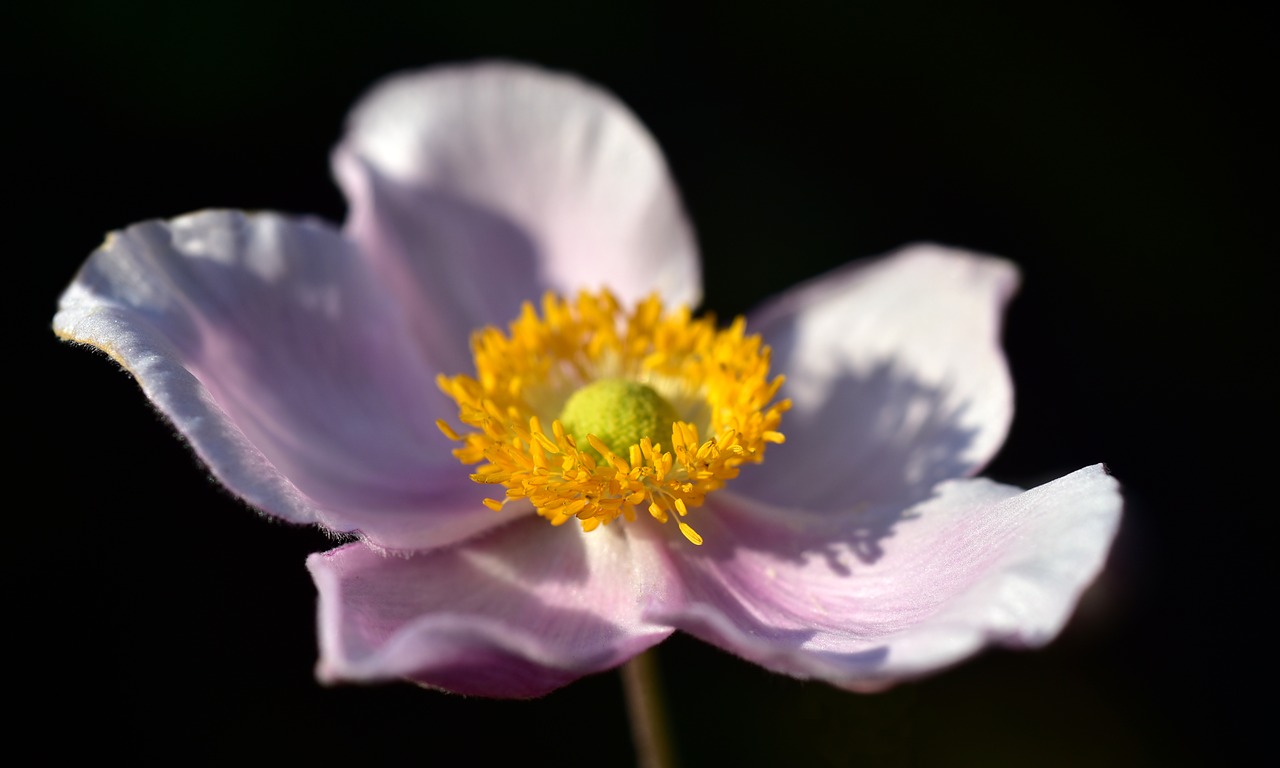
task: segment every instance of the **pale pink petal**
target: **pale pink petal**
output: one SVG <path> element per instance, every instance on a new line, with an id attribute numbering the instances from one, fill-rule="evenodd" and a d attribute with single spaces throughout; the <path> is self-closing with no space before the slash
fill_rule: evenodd
<path id="1" fill-rule="evenodd" d="M 824 517 L 803 511 L 753 508 L 741 499 L 719 494 L 696 525 L 706 544 L 673 555 L 684 597 L 657 607 L 648 617 L 688 632 L 772 670 L 803 678 L 816 678 L 853 690 L 874 690 L 949 666 L 989 644 L 1017 647 L 1039 647 L 1056 636 L 1070 616 L 1082 591 L 1100 572 L 1117 528 L 1122 504 L 1118 485 L 1098 464 L 1026 492 L 984 480 L 956 480 L 940 485 L 936 496 L 897 516 L 870 507 Z"/>
<path id="2" fill-rule="evenodd" d="M 642 536 L 630 536 L 622 523 L 585 534 L 573 524 L 554 528 L 542 518 L 528 517 L 456 546 L 410 557 L 383 556 L 358 543 L 309 557 L 308 564 L 320 594 L 319 619 L 321 659 L 317 673 L 325 681 L 371 681 L 404 678 L 458 693 L 500 697 L 540 696 L 582 676 L 616 666 L 668 636 L 672 628 L 646 622 L 641 615 L 648 604 L 662 599 L 670 578 L 654 544 Z"/>
<path id="3" fill-rule="evenodd" d="M 575 77 L 520 64 L 489 62 L 400 74 L 383 81 L 358 103 L 349 119 L 347 136 L 334 153 L 334 169 L 351 205 L 348 231 L 384 270 L 402 280 L 400 300 L 410 307 L 420 328 L 451 322 L 469 331 L 484 324 L 504 324 L 517 315 L 520 299 L 537 298 L 548 288 L 564 294 L 607 286 L 628 304 L 657 290 L 668 302 L 696 304 L 702 295 L 696 241 L 661 151 L 651 135 L 625 105 L 610 94 Z"/>
<path id="4" fill-rule="evenodd" d="M 521 303 L 538 300 L 547 287 L 538 274 L 540 253 L 529 233 L 493 211 L 436 191 L 419 189 L 393 182 L 352 154 L 337 152 L 333 163 L 351 202 L 345 230 L 350 239 L 359 242 L 370 263 L 383 274 L 391 296 L 411 319 L 411 329 L 424 356 L 439 370 L 448 374 L 474 371 L 469 341 L 473 332 L 488 325 L 503 328 L 519 314 Z"/>
<path id="5" fill-rule="evenodd" d="M 500 518 L 478 504 L 484 492 L 469 482 L 433 421 L 451 413 L 394 306 L 358 254 L 342 236 L 322 223 L 274 215 L 209 211 L 166 221 L 148 221 L 113 234 L 89 259 L 61 299 L 53 327 L 61 337 L 101 348 L 134 375 L 146 394 L 225 485 L 254 506 L 287 520 L 319 524 L 336 531 L 360 531 L 381 546 L 400 549 L 445 543 L 495 524 Z"/>
<path id="6" fill-rule="evenodd" d="M 1002 260 L 933 245 L 916 245 L 877 260 L 852 264 L 787 292 L 749 317 L 749 327 L 773 347 L 774 369 L 788 378 L 782 392 L 795 403 L 781 425 L 788 442 L 771 448 L 767 462 L 744 472 L 733 488 L 736 493 L 784 506 L 821 510 L 861 503 L 905 505 L 920 499 L 939 481 L 976 473 L 1003 443 L 1013 412 L 1012 386 L 1000 342 L 1002 311 L 1019 281 L 1014 266 Z"/>

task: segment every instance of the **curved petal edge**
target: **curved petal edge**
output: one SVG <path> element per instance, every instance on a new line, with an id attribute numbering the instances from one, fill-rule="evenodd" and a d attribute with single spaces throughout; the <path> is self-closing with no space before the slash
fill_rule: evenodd
<path id="1" fill-rule="evenodd" d="M 147 397 L 227 488 L 259 510 L 292 522 L 318 524 L 336 533 L 358 532 L 388 550 L 443 545 L 497 524 L 500 519 L 481 505 L 483 493 L 458 470 L 449 444 L 434 425 L 439 395 L 430 369 L 419 357 L 398 315 L 350 242 L 326 223 L 275 214 L 209 210 L 164 221 L 145 221 L 115 233 L 90 257 L 61 298 L 52 328 L 59 337 L 103 350 L 133 375 Z"/>
<path id="2" fill-rule="evenodd" d="M 700 521 L 707 542 L 726 539 L 721 547 L 674 560 L 684 591 L 681 600 L 655 607 L 648 618 L 667 623 L 767 668 L 796 677 L 820 679 L 851 690 L 875 691 L 943 669 L 990 645 L 1021 648 L 1043 646 L 1059 634 L 1084 591 L 1100 573 L 1117 530 L 1123 504 L 1118 484 L 1100 464 L 1026 491 L 980 479 L 942 483 L 934 497 L 904 512 L 872 556 L 837 538 L 819 547 L 765 510 L 720 506 L 714 527 Z M 860 512 L 846 512 L 850 530 L 857 526 Z"/>
<path id="3" fill-rule="evenodd" d="M 734 490 L 772 503 L 821 510 L 841 506 L 849 488 L 855 488 L 864 502 L 907 505 L 924 498 L 939 481 L 976 474 L 1003 444 L 1013 413 L 1013 387 L 1000 341 L 1003 310 L 1018 285 L 1018 270 L 1005 260 L 940 245 L 916 244 L 879 258 L 853 263 L 787 291 L 750 315 L 750 327 L 772 347 L 775 371 L 788 377 L 781 393 L 794 402 L 781 427 L 789 441 L 770 451 L 769 472 L 744 473 Z M 770 482 L 776 475 L 790 478 L 787 484 Z"/>
<path id="4" fill-rule="evenodd" d="M 532 299 L 549 289 L 563 295 L 609 287 L 627 304 L 656 291 L 670 302 L 694 306 L 701 300 L 701 271 L 695 235 L 662 152 L 650 132 L 616 96 L 573 75 L 507 61 L 482 61 L 392 75 L 373 87 L 350 112 L 345 138 L 333 152 L 333 170 L 351 205 L 348 232 L 389 271 L 417 284 L 412 294 L 436 297 L 436 307 L 418 307 L 423 315 L 457 312 L 479 324 L 505 324 L 520 309 L 505 285 L 493 290 L 495 264 Z M 479 305 L 467 298 L 486 297 Z"/>
<path id="5" fill-rule="evenodd" d="M 326 682 L 363 682 L 404 678 L 451 692 L 503 698 L 539 697 L 580 677 L 614 667 L 667 637 L 673 629 L 642 619 L 642 608 L 664 587 L 663 567 L 649 544 L 632 542 L 624 533 L 604 530 L 588 535 L 527 518 L 457 546 L 410 557 L 386 557 L 359 543 L 309 557 L 307 564 L 319 591 L 320 679 Z"/>

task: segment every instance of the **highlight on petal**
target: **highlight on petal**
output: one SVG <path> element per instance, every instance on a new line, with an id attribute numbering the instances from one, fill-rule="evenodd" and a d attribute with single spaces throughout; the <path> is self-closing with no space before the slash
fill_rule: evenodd
<path id="1" fill-rule="evenodd" d="M 749 327 L 772 346 L 774 369 L 788 377 L 782 393 L 794 403 L 784 425 L 788 441 L 771 452 L 767 471 L 745 472 L 733 490 L 777 505 L 815 510 L 846 507 L 852 502 L 906 505 L 924 498 L 938 482 L 979 472 L 1004 441 L 1013 411 L 1013 389 L 1000 343 L 1001 315 L 1019 280 L 1014 265 L 999 259 L 935 245 L 915 245 L 876 260 L 855 263 L 786 292 L 749 316 Z"/>
<path id="2" fill-rule="evenodd" d="M 399 74 L 380 83 L 357 104 L 349 118 L 347 135 L 334 152 L 334 171 L 350 202 L 349 233 L 393 280 L 393 287 L 418 327 L 462 329 L 453 343 L 462 343 L 473 328 L 503 324 L 518 314 L 520 302 L 550 290 L 564 296 L 608 287 L 628 306 L 656 291 L 670 303 L 696 305 L 702 296 L 696 240 L 658 144 L 630 110 L 614 96 L 573 76 L 515 63 L 483 62 Z M 438 347 L 450 334 L 436 334 L 430 341 Z"/>
<path id="3" fill-rule="evenodd" d="M 714 525 L 704 524 L 706 545 L 672 560 L 684 589 L 683 596 L 654 609 L 648 618 L 670 624 L 772 670 L 802 678 L 817 678 L 851 690 L 872 691 L 935 671 L 992 644 L 1036 648 L 1057 636 L 1084 590 L 1100 572 L 1117 529 L 1122 503 L 1117 484 L 1098 464 L 1025 492 L 985 480 L 956 480 L 942 484 L 934 497 L 897 516 L 889 526 L 875 509 L 852 510 L 825 522 L 802 511 L 754 508 L 742 499 L 716 498 Z"/>
<path id="4" fill-rule="evenodd" d="M 91 256 L 61 299 L 53 327 L 60 337 L 103 349 L 135 376 L 148 398 L 169 419 L 220 481 L 255 507 L 290 521 L 319 524 L 336 531 L 361 531 L 379 545 L 397 550 L 444 544 L 499 522 L 479 505 L 483 494 L 457 475 L 449 444 L 434 424 L 448 410 L 401 317 L 349 242 L 321 222 L 274 215 L 208 210 L 168 221 L 148 221 L 114 234 Z"/>
<path id="5" fill-rule="evenodd" d="M 667 573 L 652 544 L 613 525 L 586 535 L 569 527 L 553 528 L 536 519 L 525 518 L 459 545 L 406 558 L 380 555 L 359 543 L 309 557 L 308 564 L 320 594 L 320 679 L 330 682 L 391 680 L 402 677 L 457 693 L 508 698 L 539 697 L 582 676 L 616 666 L 668 636 L 672 629 L 645 621 L 640 614 L 647 602 L 661 598 Z"/>

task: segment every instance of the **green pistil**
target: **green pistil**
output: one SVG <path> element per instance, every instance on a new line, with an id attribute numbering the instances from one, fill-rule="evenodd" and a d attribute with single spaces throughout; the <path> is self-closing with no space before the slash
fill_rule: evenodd
<path id="1" fill-rule="evenodd" d="M 595 435 L 617 455 L 626 458 L 630 447 L 645 437 L 665 445 L 670 442 L 673 422 L 678 418 L 674 408 L 652 388 L 644 384 L 624 379 L 606 379 L 591 383 L 575 392 L 567 401 L 559 417 L 567 433 L 573 437 L 579 448 L 597 458 L 603 458 L 588 444 L 587 435 Z"/>

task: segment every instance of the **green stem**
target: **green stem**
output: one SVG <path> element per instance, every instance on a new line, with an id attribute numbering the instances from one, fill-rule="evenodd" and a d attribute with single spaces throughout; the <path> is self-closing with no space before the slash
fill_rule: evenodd
<path id="1" fill-rule="evenodd" d="M 631 730 L 636 752 L 636 761 L 638 768 L 671 768 L 675 765 L 663 703 L 662 693 L 656 661 L 656 648 L 651 648 L 627 662 L 621 670 Z"/>

